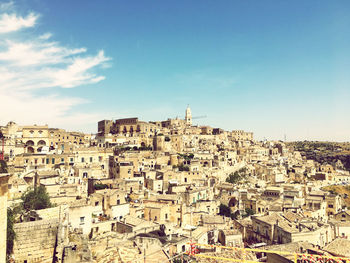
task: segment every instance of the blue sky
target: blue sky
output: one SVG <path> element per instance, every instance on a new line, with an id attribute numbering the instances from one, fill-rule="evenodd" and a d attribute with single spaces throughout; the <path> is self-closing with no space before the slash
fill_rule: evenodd
<path id="1" fill-rule="evenodd" d="M 44 123 L 69 129 L 96 132 L 97 120 L 137 116 L 144 121 L 161 120 L 176 116 L 183 117 L 186 106 L 190 104 L 194 116 L 207 115 L 207 118 L 198 120 L 196 124 L 205 124 L 230 130 L 239 129 L 253 131 L 258 139 L 283 139 L 285 133 L 288 140 L 301 140 L 308 139 L 349 141 L 350 83 L 349 65 L 350 61 L 350 1 L 340 1 L 271 1 L 233 1 L 188 1 L 64 1 L 9 1 L 2 2 L 0 22 L 0 69 L 11 76 L 9 71 L 20 72 L 21 76 L 28 74 L 27 82 L 2 82 L 3 96 L 7 96 L 12 110 L 3 112 L 2 121 L 14 120 L 21 124 Z M 38 62 L 34 66 L 13 54 L 20 54 L 12 42 L 28 44 L 35 52 L 22 52 L 28 61 L 32 59 Z M 20 27 L 11 30 L 6 27 L 4 14 L 15 16 Z M 55 50 L 46 50 L 52 57 L 51 61 L 40 59 L 43 47 L 54 46 Z M 21 24 L 20 18 L 35 21 Z M 13 48 L 12 56 L 8 51 Z M 80 67 L 84 70 L 74 70 Z"/>

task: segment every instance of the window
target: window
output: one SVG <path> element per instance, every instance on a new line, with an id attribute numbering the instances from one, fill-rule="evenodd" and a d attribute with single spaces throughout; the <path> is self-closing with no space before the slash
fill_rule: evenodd
<path id="1" fill-rule="evenodd" d="M 64 158 L 61 158 L 61 163 L 64 163 Z"/>
<path id="2" fill-rule="evenodd" d="M 330 208 L 333 208 L 333 205 L 331 204 L 327 206 Z"/>
<path id="3" fill-rule="evenodd" d="M 120 204 L 120 200 L 118 198 L 117 203 L 118 206 Z"/>
<path id="4" fill-rule="evenodd" d="M 95 203 L 95 206 L 98 206 L 99 204 L 99 202 L 97 200 Z"/>
<path id="5" fill-rule="evenodd" d="M 166 212 L 165 217 L 165 219 L 168 219 L 168 214 Z"/>
<path id="6" fill-rule="evenodd" d="M 52 164 L 55 164 L 55 158 L 52 158 Z"/>
<path id="7" fill-rule="evenodd" d="M 70 158 L 70 162 L 73 163 L 73 158 Z"/>
<path id="8" fill-rule="evenodd" d="M 85 161 L 83 156 L 81 159 L 81 162 L 84 162 Z"/>
<path id="9" fill-rule="evenodd" d="M 94 162 L 93 161 L 93 157 L 90 157 L 90 163 Z"/>
<path id="10" fill-rule="evenodd" d="M 46 164 L 49 164 L 49 158 L 46 159 Z"/>
<path id="11" fill-rule="evenodd" d="M 80 224 L 84 224 L 84 221 L 85 217 L 80 217 Z"/>

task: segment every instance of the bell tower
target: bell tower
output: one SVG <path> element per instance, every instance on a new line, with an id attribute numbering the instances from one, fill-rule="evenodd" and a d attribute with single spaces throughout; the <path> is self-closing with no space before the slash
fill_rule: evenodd
<path id="1" fill-rule="evenodd" d="M 191 110 L 189 106 L 189 104 L 186 109 L 185 118 L 186 124 L 190 126 L 192 126 L 192 117 Z"/>

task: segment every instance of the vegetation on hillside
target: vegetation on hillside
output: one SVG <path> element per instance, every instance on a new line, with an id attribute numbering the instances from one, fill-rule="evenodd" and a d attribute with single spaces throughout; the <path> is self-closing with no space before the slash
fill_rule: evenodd
<path id="1" fill-rule="evenodd" d="M 288 146 L 294 148 L 294 150 L 298 151 L 307 159 L 313 160 L 318 162 L 322 164 L 324 163 L 328 163 L 334 166 L 339 159 L 344 166 L 346 170 L 350 171 L 350 143 L 327 142 L 311 141 L 299 141 L 287 143 Z"/>
<path id="2" fill-rule="evenodd" d="M 346 207 L 348 207 L 350 210 L 350 186 L 338 185 L 332 185 L 324 187 L 323 186 L 322 190 L 327 191 L 333 194 L 341 195 L 345 203 Z"/>

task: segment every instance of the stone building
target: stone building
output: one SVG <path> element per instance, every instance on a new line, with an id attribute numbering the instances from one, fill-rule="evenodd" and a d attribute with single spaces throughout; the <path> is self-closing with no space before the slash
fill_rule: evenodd
<path id="1" fill-rule="evenodd" d="M 45 146 L 49 146 L 50 144 L 49 133 L 49 129 L 47 125 L 41 126 L 34 125 L 32 126 L 23 126 L 22 129 L 22 139 L 25 144 L 27 154 L 28 153 L 34 153 L 41 152 L 44 148 Z"/>

